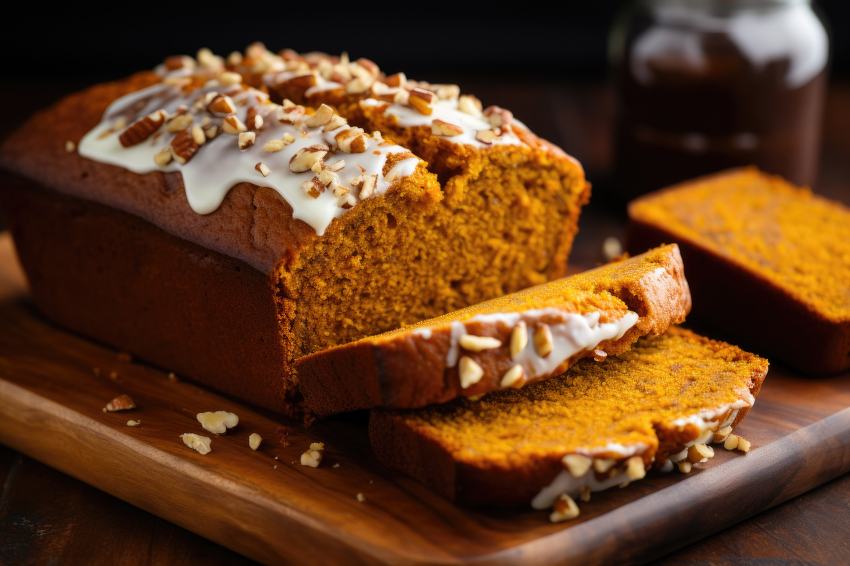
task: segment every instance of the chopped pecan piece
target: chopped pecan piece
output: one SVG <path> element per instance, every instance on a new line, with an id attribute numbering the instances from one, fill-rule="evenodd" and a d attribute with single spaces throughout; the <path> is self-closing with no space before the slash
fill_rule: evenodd
<path id="1" fill-rule="evenodd" d="M 158 110 L 131 124 L 119 137 L 119 141 L 123 147 L 130 147 L 139 143 L 145 140 L 157 130 L 161 127 L 165 119 L 167 113 L 163 110 Z"/>
<path id="2" fill-rule="evenodd" d="M 188 162 L 198 150 L 199 146 L 196 142 L 188 129 L 184 129 L 172 140 L 170 146 L 173 159 L 182 165 Z"/>

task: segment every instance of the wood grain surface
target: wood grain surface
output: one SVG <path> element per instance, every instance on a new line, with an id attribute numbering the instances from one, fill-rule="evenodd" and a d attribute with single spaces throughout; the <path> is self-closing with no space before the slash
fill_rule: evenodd
<path id="1" fill-rule="evenodd" d="M 796 496 L 850 470 L 850 386 L 850 375 L 825 379 L 800 379 L 773 367 L 755 406 L 738 431 L 755 445 L 749 455 L 718 450 L 719 455 L 691 475 L 652 473 L 646 480 L 593 496 L 576 521 L 554 525 L 546 520 L 547 513 L 524 509 L 495 511 L 463 509 L 446 502 L 412 480 L 377 465 L 368 444 L 365 412 L 323 421 L 306 428 L 184 381 L 172 382 L 163 371 L 135 361 L 124 361 L 114 352 L 50 325 L 30 305 L 6 235 L 0 241 L 0 442 L 147 511 L 268 565 L 292 561 L 409 564 L 478 562 L 492 564 L 514 563 L 519 559 L 531 564 L 637 562 L 655 558 Z M 185 432 L 203 433 L 194 416 L 197 412 L 224 409 L 238 413 L 241 422 L 234 432 L 213 439 L 212 452 L 204 457 L 188 449 L 177 436 Z M 314 441 L 326 442 L 326 458 L 317 470 L 299 465 L 300 454 Z M 102 413 L 105 403 L 121 392 L 131 395 L 139 407 L 132 412 Z M 264 444 L 254 453 L 246 441 L 254 431 L 264 437 Z M 143 421 L 140 429 L 126 426 L 129 418 Z M 364 493 L 366 502 L 357 502 L 356 493 Z M 279 427 L 290 427 L 285 438 Z"/>

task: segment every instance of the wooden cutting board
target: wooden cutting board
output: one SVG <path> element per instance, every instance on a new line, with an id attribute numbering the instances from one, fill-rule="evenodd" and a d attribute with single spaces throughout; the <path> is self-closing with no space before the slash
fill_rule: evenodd
<path id="1" fill-rule="evenodd" d="M 7 235 L 0 236 L 0 442 L 141 508 L 264 563 L 428 564 L 437 563 L 529 564 L 639 562 L 666 554 L 850 471 L 850 374 L 822 379 L 801 379 L 774 364 L 755 406 L 737 432 L 754 443 L 749 455 L 717 449 L 717 456 L 688 475 L 652 473 L 645 480 L 598 494 L 582 506 L 580 519 L 551 525 L 545 512 L 527 509 L 486 511 L 458 508 L 411 480 L 376 463 L 366 433 L 368 414 L 360 413 L 320 421 L 307 428 L 182 380 L 171 381 L 166 373 L 49 324 L 35 309 L 28 296 Z M 186 432 L 204 433 L 194 417 L 199 411 L 232 410 L 241 418 L 236 431 L 212 440 L 212 453 L 203 456 L 187 448 L 177 436 Z M 300 466 L 300 454 L 317 440 L 326 443 L 326 457 L 318 469 Z M 120 393 L 128 393 L 139 406 L 134 412 L 102 413 L 105 403 Z M 257 452 L 248 448 L 248 436 L 256 431 L 265 439 Z M 141 428 L 128 427 L 127 419 L 142 420 Z M 284 438 L 280 426 L 292 427 Z"/>

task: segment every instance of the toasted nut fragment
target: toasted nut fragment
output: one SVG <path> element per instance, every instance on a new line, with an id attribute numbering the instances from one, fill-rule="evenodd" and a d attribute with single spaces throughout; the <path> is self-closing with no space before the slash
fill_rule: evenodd
<path id="1" fill-rule="evenodd" d="M 724 448 L 728 450 L 733 450 L 738 448 L 739 441 L 739 437 L 733 434 L 729 434 L 726 438 L 724 442 Z"/>
<path id="2" fill-rule="evenodd" d="M 326 166 L 326 169 L 331 172 L 334 173 L 342 171 L 345 167 L 345 160 L 340 160 L 330 165 Z"/>
<path id="3" fill-rule="evenodd" d="M 409 103 L 409 92 L 404 89 L 400 89 L 393 97 L 393 103 L 405 105 Z"/>
<path id="4" fill-rule="evenodd" d="M 362 153 L 366 151 L 366 142 L 363 129 L 359 128 L 349 128 L 336 134 L 334 138 L 338 145 L 339 149 L 347 153 Z"/>
<path id="5" fill-rule="evenodd" d="M 72 141 L 69 140 L 65 142 L 65 149 L 67 153 L 72 153 L 74 152 L 76 148 L 76 144 Z"/>
<path id="6" fill-rule="evenodd" d="M 256 433 L 252 433 L 249 437 L 249 447 L 253 450 L 257 450 L 261 444 L 263 439 L 260 435 Z"/>
<path id="7" fill-rule="evenodd" d="M 325 125 L 322 132 L 327 132 L 335 130 L 346 125 L 347 125 L 347 120 L 339 115 L 333 115 L 331 119 Z"/>
<path id="8" fill-rule="evenodd" d="M 562 458 L 562 462 L 572 476 L 576 478 L 583 477 L 589 470 L 594 461 L 590 458 L 580 454 L 568 454 Z"/>
<path id="9" fill-rule="evenodd" d="M 199 147 L 190 133 L 188 129 L 182 131 L 170 142 L 170 147 L 173 159 L 181 164 L 187 163 L 194 155 L 197 151 Z"/>
<path id="10" fill-rule="evenodd" d="M 139 143 L 145 140 L 157 130 L 161 127 L 166 117 L 166 112 L 163 110 L 158 110 L 154 112 L 130 125 L 130 127 L 119 136 L 119 141 L 123 147 L 130 147 Z M 66 142 L 66 151 L 68 146 Z"/>
<path id="11" fill-rule="evenodd" d="M 591 498 L 591 490 L 589 486 L 586 485 L 582 487 L 582 488 L 580 496 L 580 500 L 583 502 L 589 502 Z"/>
<path id="12" fill-rule="evenodd" d="M 236 114 L 237 108 L 232 99 L 228 96 L 223 94 L 216 94 L 207 105 L 207 109 L 212 113 L 226 116 Z"/>
<path id="13" fill-rule="evenodd" d="M 181 437 L 186 445 L 196 451 L 201 455 L 205 455 L 211 452 L 211 438 L 189 433 L 185 433 L 179 437 Z"/>
<path id="14" fill-rule="evenodd" d="M 259 162 L 255 165 L 255 169 L 263 175 L 263 177 L 267 177 L 271 172 L 269 168 L 264 164 L 261 162 Z"/>
<path id="15" fill-rule="evenodd" d="M 692 468 L 692 463 L 688 460 L 683 460 L 679 462 L 678 463 L 678 468 L 680 472 L 687 474 L 691 472 Z"/>
<path id="16" fill-rule="evenodd" d="M 129 410 L 137 408 L 134 402 L 127 394 L 121 394 L 106 404 L 105 409 L 110 412 Z"/>
<path id="17" fill-rule="evenodd" d="M 461 347 L 468 351 L 479 352 L 485 350 L 499 348 L 502 344 L 500 340 L 490 337 L 483 337 L 466 334 L 466 335 L 461 336 L 459 342 Z"/>
<path id="18" fill-rule="evenodd" d="M 594 349 L 591 353 L 591 357 L 596 361 L 603 361 L 607 358 L 608 354 L 605 352 L 599 349 Z"/>
<path id="19" fill-rule="evenodd" d="M 479 142 L 490 145 L 497 138 L 497 134 L 492 130 L 481 130 L 477 132 L 475 138 Z"/>
<path id="20" fill-rule="evenodd" d="M 357 493 L 356 496 L 357 501 L 363 503 L 361 502 L 365 502 L 366 498 L 364 494 L 362 493 Z"/>
<path id="21" fill-rule="evenodd" d="M 224 68 L 224 61 L 221 57 L 214 55 L 210 49 L 206 48 L 201 48 L 196 55 L 196 59 L 199 65 L 204 68 L 210 70 L 216 70 Z"/>
<path id="22" fill-rule="evenodd" d="M 312 179 L 301 184 L 301 188 L 306 191 L 309 196 L 316 199 L 325 191 L 326 187 L 318 178 L 317 176 Z"/>
<path id="23" fill-rule="evenodd" d="M 238 139 L 238 145 L 239 149 L 244 151 L 253 146 L 256 139 L 256 133 L 252 131 L 253 132 L 244 132 L 239 134 Z"/>
<path id="24" fill-rule="evenodd" d="M 732 426 L 727 426 L 720 429 L 714 433 L 714 437 L 713 442 L 718 443 L 723 442 L 732 432 Z"/>
<path id="25" fill-rule="evenodd" d="M 714 449 L 704 444 L 697 443 L 689 447 L 687 456 L 689 461 L 693 463 L 698 463 L 706 459 L 712 458 L 714 455 Z"/>
<path id="26" fill-rule="evenodd" d="M 325 104 L 322 104 L 318 109 L 315 114 L 306 120 L 306 125 L 311 128 L 319 127 L 328 124 L 334 115 L 333 110 Z"/>
<path id="27" fill-rule="evenodd" d="M 313 166 L 327 155 L 330 147 L 323 145 L 314 145 L 309 147 L 300 149 L 293 156 L 290 160 L 289 165 L 290 172 L 298 173 L 310 171 Z"/>
<path id="28" fill-rule="evenodd" d="M 359 176 L 352 180 L 352 185 L 356 187 L 360 185 L 360 192 L 358 196 L 362 200 L 370 197 L 374 192 L 377 182 L 377 175 L 364 175 Z"/>
<path id="29" fill-rule="evenodd" d="M 248 111 L 246 118 L 246 126 L 249 131 L 256 131 L 262 128 L 264 121 L 262 116 L 257 113 L 256 107 L 251 107 Z"/>
<path id="30" fill-rule="evenodd" d="M 640 480 L 644 478 L 646 474 L 645 466 L 641 456 L 633 456 L 628 459 L 627 463 L 626 474 L 630 481 Z"/>
<path id="31" fill-rule="evenodd" d="M 205 136 L 206 134 L 207 139 L 211 139 L 215 137 L 218 133 L 218 129 L 215 125 L 204 130 Z"/>
<path id="32" fill-rule="evenodd" d="M 243 132 L 247 132 L 247 128 L 241 121 L 238 117 L 234 115 L 235 116 L 229 116 L 225 118 L 222 124 L 222 132 L 232 135 L 237 135 Z"/>
<path id="33" fill-rule="evenodd" d="M 458 111 L 474 116 L 479 117 L 483 117 L 482 109 L 482 105 L 480 101 L 477 97 L 470 95 L 459 96 L 458 105 Z"/>
<path id="34" fill-rule="evenodd" d="M 606 238 L 603 242 L 602 249 L 602 253 L 605 260 L 609 262 L 622 255 L 623 251 L 622 244 L 618 238 L 612 236 Z"/>
<path id="35" fill-rule="evenodd" d="M 374 81 L 374 77 L 368 76 L 370 77 L 358 77 L 351 80 L 346 83 L 345 88 L 346 92 L 350 94 L 359 94 L 365 92 L 370 89 Z"/>
<path id="36" fill-rule="evenodd" d="M 749 452 L 751 448 L 751 443 L 747 440 L 741 437 L 737 437 L 737 449 L 745 453 Z"/>
<path id="37" fill-rule="evenodd" d="M 549 326 L 542 323 L 538 325 L 533 337 L 533 341 L 535 349 L 538 355 L 545 358 L 553 351 L 554 345 L 551 331 Z"/>
<path id="38" fill-rule="evenodd" d="M 390 87 L 403 87 L 406 82 L 406 77 L 404 73 L 398 73 L 386 77 L 381 81 L 385 84 Z"/>
<path id="39" fill-rule="evenodd" d="M 551 522 L 556 523 L 577 518 L 580 514 L 580 510 L 575 502 L 568 494 L 564 493 L 559 496 L 554 505 L 553 510 L 549 518 Z"/>
<path id="40" fill-rule="evenodd" d="M 206 140 L 206 136 L 203 130 L 200 126 L 196 125 L 192 127 L 191 132 L 192 137 L 195 143 L 199 146 L 203 145 Z"/>
<path id="41" fill-rule="evenodd" d="M 179 132 L 188 128 L 192 125 L 194 118 L 191 114 L 179 114 L 166 123 L 166 131 L 173 133 Z"/>
<path id="42" fill-rule="evenodd" d="M 483 376 L 484 372 L 482 368 L 477 363 L 467 356 L 461 356 L 459 363 L 459 376 L 461 387 L 465 389 L 480 381 Z"/>
<path id="43" fill-rule="evenodd" d="M 338 177 L 333 173 L 328 170 L 323 170 L 319 172 L 318 178 L 325 186 L 329 186 L 333 183 L 338 183 Z"/>
<path id="44" fill-rule="evenodd" d="M 242 78 L 239 73 L 231 72 L 223 72 L 218 75 L 218 80 L 221 85 L 225 86 L 229 86 L 242 83 Z"/>
<path id="45" fill-rule="evenodd" d="M 309 74 L 301 75 L 288 80 L 286 83 L 301 89 L 308 89 L 313 86 L 316 86 L 317 82 L 317 78 L 315 74 L 311 73 Z"/>
<path id="46" fill-rule="evenodd" d="M 127 425 L 128 426 L 133 427 L 137 427 L 141 426 L 141 421 L 139 420 L 128 420 Z"/>
<path id="47" fill-rule="evenodd" d="M 345 209 L 349 209 L 356 205 L 356 200 L 354 196 L 349 192 L 346 194 L 342 194 L 338 199 L 337 203 L 339 207 Z"/>
<path id="48" fill-rule="evenodd" d="M 499 128 L 503 126 L 508 125 L 511 123 L 513 116 L 509 110 L 503 109 L 497 106 L 489 106 L 482 114 L 487 117 L 490 123 L 493 128 Z"/>
<path id="49" fill-rule="evenodd" d="M 323 451 L 311 449 L 305 452 L 301 456 L 301 465 L 317 468 L 318 467 L 323 458 Z"/>
<path id="50" fill-rule="evenodd" d="M 196 417 L 199 422 L 205 430 L 215 434 L 225 434 L 228 428 L 232 428 L 238 425 L 239 419 L 237 415 L 233 413 L 224 411 L 218 411 L 216 412 L 210 412 L 198 413 Z"/>
<path id="51" fill-rule="evenodd" d="M 174 56 L 170 56 L 165 59 L 164 63 L 166 70 L 171 71 L 183 68 L 195 68 L 195 61 L 191 57 L 183 55 L 176 55 Z"/>
<path id="52" fill-rule="evenodd" d="M 157 166 L 163 167 L 169 164 L 172 160 L 172 154 L 170 148 L 165 148 L 154 156 L 154 160 Z"/>
<path id="53" fill-rule="evenodd" d="M 282 138 L 285 144 L 288 145 L 294 142 L 296 138 L 292 135 L 293 134 L 286 132 Z"/>
<path id="54" fill-rule="evenodd" d="M 499 386 L 503 388 L 512 387 L 520 388 L 524 380 L 524 373 L 521 365 L 517 364 L 510 369 L 504 374 Z"/>
<path id="55" fill-rule="evenodd" d="M 436 93 L 439 99 L 448 99 L 455 98 L 459 97 L 460 93 L 460 87 L 457 85 L 442 85 L 437 88 Z"/>
<path id="56" fill-rule="evenodd" d="M 237 66 L 241 64 L 243 57 L 241 53 L 237 51 L 234 51 L 229 54 L 226 61 L 229 66 Z"/>
<path id="57" fill-rule="evenodd" d="M 595 471 L 601 474 L 609 471 L 615 465 L 616 461 L 613 459 L 594 459 L 593 465 Z"/>
<path id="58" fill-rule="evenodd" d="M 431 115 L 433 111 L 433 104 L 436 100 L 436 95 L 429 91 L 418 88 L 414 88 L 409 93 L 407 103 L 423 115 Z"/>
<path id="59" fill-rule="evenodd" d="M 512 330 L 510 342 L 510 350 L 511 356 L 514 360 L 524 349 L 528 343 L 528 337 L 527 326 L 524 321 L 520 321 L 514 329 Z"/>
<path id="60" fill-rule="evenodd" d="M 463 133 L 463 128 L 436 118 L 432 123 L 432 133 L 435 135 L 441 135 L 451 137 L 459 135 Z"/>
<path id="61" fill-rule="evenodd" d="M 263 147 L 264 151 L 271 153 L 280 151 L 285 148 L 287 144 L 281 139 L 274 139 L 276 140 L 271 140 L 265 143 Z"/>

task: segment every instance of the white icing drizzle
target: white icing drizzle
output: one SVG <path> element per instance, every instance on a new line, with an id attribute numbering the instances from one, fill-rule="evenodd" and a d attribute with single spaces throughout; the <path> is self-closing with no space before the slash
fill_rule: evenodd
<path id="1" fill-rule="evenodd" d="M 530 333 L 534 332 L 535 325 L 545 317 L 554 318 L 557 322 L 548 322 L 553 341 L 553 351 L 545 358 L 538 355 L 531 340 L 513 361 L 522 366 L 526 380 L 549 375 L 562 363 L 579 352 L 594 349 L 604 340 L 619 339 L 638 321 L 639 316 L 631 310 L 614 322 L 600 323 L 600 312 L 594 312 L 583 315 L 550 307 L 519 312 L 484 314 L 477 315 L 463 322 L 452 322 L 450 347 L 446 360 L 446 367 L 454 367 L 458 361 L 460 337 L 467 333 L 466 324 L 473 323 L 494 324 L 501 322 L 512 328 L 522 321 L 526 322 Z"/>
<path id="2" fill-rule="evenodd" d="M 347 153 L 340 151 L 333 135 L 351 127 L 347 125 L 329 132 L 322 132 L 322 128 L 307 128 L 302 120 L 294 125 L 280 123 L 274 115 L 278 105 L 264 103 L 266 95 L 254 89 L 245 90 L 239 85 L 224 87 L 214 80 L 188 94 L 181 91 L 179 85 L 158 84 L 120 98 L 107 109 L 100 124 L 85 136 L 79 144 L 79 154 L 90 159 L 119 166 L 140 174 L 156 171 L 180 171 L 188 201 L 195 213 L 206 214 L 215 211 L 233 186 L 243 181 L 274 189 L 293 207 L 293 216 L 312 226 L 318 235 L 322 235 L 333 219 L 347 213 L 329 189 L 314 198 L 301 186 L 317 174 L 312 171 L 294 173 L 289 170 L 289 160 L 300 149 L 318 144 L 327 145 L 331 150 L 324 160 L 327 165 L 345 159 L 345 169 L 336 173 L 340 185 L 351 188 L 353 197 L 359 195 L 359 189 L 351 185 L 352 181 L 361 174 L 378 176 L 373 196 L 385 193 L 393 183 L 413 173 L 420 160 L 411 158 L 399 161 L 385 179 L 382 171 L 389 154 L 407 152 L 406 148 L 365 137 L 366 151 L 361 153 Z M 174 161 L 163 167 L 156 166 L 154 156 L 168 146 L 177 134 L 166 132 L 164 124 L 155 134 L 138 144 L 125 148 L 119 142 L 119 132 L 107 133 L 121 117 L 131 124 L 136 120 L 160 109 L 166 110 L 171 118 L 182 105 L 195 115 L 194 125 L 200 125 L 203 117 L 210 118 L 209 125 L 217 126 L 219 133 L 215 138 L 207 140 L 187 163 L 181 165 Z M 236 115 L 244 123 L 250 108 L 255 108 L 263 120 L 263 126 L 257 131 L 254 145 L 243 151 L 237 147 L 237 136 L 220 133 L 223 120 L 195 107 L 196 101 L 210 91 L 230 95 L 237 107 Z M 263 150 L 263 145 L 270 140 L 281 139 L 288 132 L 295 140 L 282 150 L 272 153 Z M 272 171 L 265 178 L 254 166 L 260 161 Z M 185 71 L 178 71 L 168 77 L 185 75 Z"/>
<path id="3" fill-rule="evenodd" d="M 491 144 L 484 143 L 476 139 L 477 132 L 492 129 L 491 125 L 487 119 L 462 112 L 458 108 L 458 99 L 454 98 L 436 101 L 431 115 L 422 114 L 410 106 L 378 100 L 373 98 L 368 98 L 360 102 L 361 106 L 370 107 L 386 106 L 383 114 L 395 116 L 400 127 L 431 126 L 435 118 L 463 128 L 463 133 L 446 138 L 455 143 L 484 148 L 493 145 L 526 145 L 509 129 L 505 130 L 502 134 L 494 138 Z M 391 93 L 399 89 L 389 89 Z"/>

